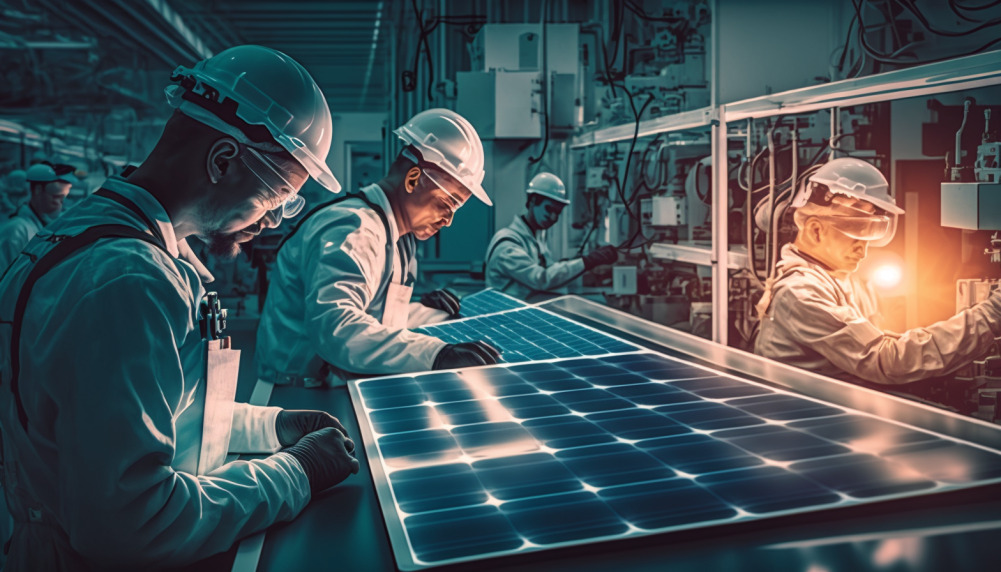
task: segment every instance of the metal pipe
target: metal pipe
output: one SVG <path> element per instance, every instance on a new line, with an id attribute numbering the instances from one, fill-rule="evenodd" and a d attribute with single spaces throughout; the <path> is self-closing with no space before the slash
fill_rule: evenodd
<path id="1" fill-rule="evenodd" d="M 713 196 L 711 209 L 712 233 L 712 285 L 711 289 L 712 303 L 712 340 L 724 346 L 728 343 L 729 260 L 728 213 L 728 204 L 727 165 L 726 160 L 728 139 L 725 118 L 725 106 L 721 106 L 718 122 L 712 125 L 712 156 L 713 166 L 712 189 Z"/>
<path id="2" fill-rule="evenodd" d="M 838 153 L 836 143 L 840 134 L 840 108 L 836 107 L 830 109 L 830 136 L 829 140 L 830 154 L 830 159 L 836 159 Z"/>
<path id="3" fill-rule="evenodd" d="M 747 188 L 747 192 L 745 204 L 745 237 L 747 253 L 747 268 L 754 274 L 753 237 L 753 217 L 752 198 L 754 179 L 753 173 L 750 168 L 751 162 L 753 139 L 754 118 L 748 118 L 745 151 L 745 160 L 748 167 L 747 178 L 748 176 Z"/>
<path id="4" fill-rule="evenodd" d="M 774 204 L 776 180 L 775 171 L 775 154 L 774 133 L 779 121 L 775 121 L 769 128 L 766 134 L 769 159 L 768 165 L 769 171 L 769 183 L 768 200 L 766 208 L 770 216 L 766 231 L 766 250 L 765 254 L 766 266 L 766 277 L 771 276 L 772 270 L 772 254 L 771 250 L 772 242 L 772 231 L 773 225 L 771 219 L 774 218 Z"/>
<path id="5" fill-rule="evenodd" d="M 193 62 L 198 61 L 205 58 L 201 56 L 201 51 L 211 54 L 211 51 L 204 49 L 204 44 L 199 40 L 197 41 L 202 50 L 197 47 L 192 48 L 188 48 L 180 44 L 166 32 L 139 12 L 132 3 L 127 0 L 115 0 L 116 3 L 124 10 L 131 15 L 134 21 L 141 24 L 156 36 L 168 47 L 174 50 L 177 56 Z M 158 13 L 162 18 L 164 16 Z"/>
<path id="6" fill-rule="evenodd" d="M 770 223 L 772 228 L 771 263 L 771 272 L 768 277 L 772 277 L 776 271 L 779 251 L 779 232 L 781 220 L 788 206 L 773 210 Z M 791 147 L 792 149 L 792 171 L 790 181 L 790 203 L 795 194 L 798 176 L 798 131 L 794 125 L 792 131 Z"/>
<path id="7" fill-rule="evenodd" d="M 959 168 L 962 164 L 962 147 L 961 145 L 962 135 L 967 123 L 969 113 L 973 100 L 970 98 L 965 98 L 963 103 L 964 107 L 962 122 L 955 135 L 955 143 L 954 166 Z"/>

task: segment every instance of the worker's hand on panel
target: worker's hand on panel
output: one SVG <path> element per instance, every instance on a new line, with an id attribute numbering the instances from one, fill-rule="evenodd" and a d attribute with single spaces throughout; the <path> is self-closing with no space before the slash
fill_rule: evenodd
<path id="1" fill-rule="evenodd" d="M 617 259 L 618 255 L 617 250 L 612 245 L 604 245 L 588 253 L 582 257 L 584 262 L 585 270 L 590 270 L 598 266 L 614 263 Z"/>
<path id="2" fill-rule="evenodd" d="M 282 447 L 288 447 L 293 445 L 306 435 L 324 428 L 331 427 L 339 431 L 347 438 L 347 431 L 338 419 L 324 411 L 306 410 L 283 410 L 276 416 L 275 425 L 277 437 Z"/>
<path id="3" fill-rule="evenodd" d="M 440 351 L 435 360 L 433 366 L 434 370 L 490 365 L 498 363 L 500 359 L 500 352 L 485 342 L 476 341 L 456 344 L 449 344 Z"/>
<path id="4" fill-rule="evenodd" d="M 426 293 L 420 300 L 421 304 L 427 307 L 447 312 L 451 318 L 459 317 L 460 309 L 460 301 L 458 297 L 450 291 L 443 289 L 439 289 Z"/>
<path id="5" fill-rule="evenodd" d="M 339 430 L 333 427 L 327 427 L 303 436 L 296 444 L 282 450 L 294 457 L 300 464 L 305 472 L 313 494 L 338 484 L 352 474 L 358 474 L 361 465 L 353 455 L 354 443 Z"/>

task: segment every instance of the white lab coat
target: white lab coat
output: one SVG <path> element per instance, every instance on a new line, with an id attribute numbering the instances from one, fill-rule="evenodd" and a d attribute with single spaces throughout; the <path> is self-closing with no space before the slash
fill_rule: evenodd
<path id="1" fill-rule="evenodd" d="M 1001 297 L 995 295 L 986 301 L 947 319 L 927 327 L 912 329 L 902 334 L 881 330 L 873 321 L 878 309 L 871 293 L 853 276 L 847 280 L 837 280 L 821 266 L 804 258 L 793 245 L 785 245 L 775 281 L 757 306 L 762 319 L 754 350 L 757 354 L 825 375 L 851 381 L 884 384 L 903 384 L 950 373 L 982 355 L 1001 333 Z"/>
<path id="2" fill-rule="evenodd" d="M 381 188 L 371 185 L 360 190 L 371 202 L 381 207 L 386 214 L 390 235 L 380 217 L 360 199 L 352 198 L 324 207 L 311 215 L 279 250 L 257 336 L 256 355 L 259 375 L 263 381 L 283 383 L 306 379 L 323 379 L 327 385 L 340 385 L 356 375 L 380 375 L 430 370 L 438 353 L 446 344 L 439 339 L 404 329 L 393 329 L 382 325 L 387 281 L 410 284 L 416 279 L 415 238 L 411 235 L 400 236 L 390 204 Z M 415 303 L 409 303 L 407 327 L 415 327 L 447 319 L 447 313 Z M 393 276 L 387 276 L 387 256 L 392 258 Z"/>
<path id="3" fill-rule="evenodd" d="M 202 428 L 200 400 L 204 400 L 205 346 L 199 331 L 199 304 L 203 291 L 194 268 L 177 258 L 176 240 L 166 212 L 148 192 L 114 177 L 104 185 L 136 203 L 161 229 L 170 254 L 137 239 L 105 239 L 70 256 L 38 281 L 29 300 L 22 329 L 20 387 L 28 422 L 27 432 L 19 422 L 10 385 L 9 324 L 0 329 L 0 342 L 4 379 L 0 389 L 0 412 L 11 512 L 16 519 L 7 569 L 35 570 L 125 567 L 133 569 L 182 565 L 228 549 L 240 538 L 296 516 L 310 499 L 309 483 L 301 465 L 290 455 L 281 452 L 263 459 L 228 463 L 202 476 L 177 469 L 193 465 Z M 92 196 L 41 231 L 25 250 L 40 257 L 53 245 L 44 239 L 53 234 L 74 235 L 95 224 L 120 223 L 146 229 L 140 218 L 106 198 Z M 272 452 L 280 448 L 273 425 L 279 409 L 237 404 L 233 416 L 230 452 Z M 31 267 L 30 257 L 21 256 L 0 284 L 0 317 L 9 322 L 20 287 Z"/>
<path id="4" fill-rule="evenodd" d="M 522 216 L 516 216 L 512 223 L 495 234 L 488 247 L 485 276 L 487 286 L 524 300 L 531 301 L 535 298 L 561 289 L 585 272 L 583 259 L 579 258 L 564 261 L 552 262 L 546 241 L 546 231 L 533 232 Z"/>
<path id="5" fill-rule="evenodd" d="M 18 208 L 14 214 L 0 224 L 0 274 L 7 268 L 33 236 L 48 223 L 48 219 L 35 212 L 28 202 Z"/>

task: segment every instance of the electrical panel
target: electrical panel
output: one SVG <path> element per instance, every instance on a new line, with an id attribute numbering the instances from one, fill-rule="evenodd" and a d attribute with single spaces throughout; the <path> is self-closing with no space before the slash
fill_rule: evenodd
<path id="1" fill-rule="evenodd" d="M 656 196 L 651 199 L 651 224 L 654 226 L 679 226 L 687 224 L 687 204 L 683 197 L 673 196 Z"/>
<path id="2" fill-rule="evenodd" d="M 552 72 L 564 74 L 577 74 L 579 62 L 578 52 L 576 48 L 579 44 L 579 26 L 575 24 L 547 24 L 545 29 L 546 37 L 542 37 L 542 25 L 533 23 L 485 24 L 477 34 L 470 49 L 473 61 L 472 70 L 477 71 L 504 70 L 511 71 L 540 70 L 544 68 Z M 543 43 L 548 47 L 543 55 Z"/>
<path id="3" fill-rule="evenodd" d="M 543 123 L 544 109 L 540 71 L 513 71 L 491 70 L 486 72 L 457 72 L 458 96 L 457 111 L 473 124 L 482 139 L 536 139 L 542 137 L 544 130 Z"/>

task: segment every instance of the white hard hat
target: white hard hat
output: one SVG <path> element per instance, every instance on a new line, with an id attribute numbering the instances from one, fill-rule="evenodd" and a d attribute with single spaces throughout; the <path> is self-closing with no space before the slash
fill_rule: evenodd
<path id="1" fill-rule="evenodd" d="M 26 180 L 30 182 L 41 183 L 53 182 L 57 180 L 57 176 L 54 168 L 50 165 L 43 163 L 38 163 L 29 167 L 26 172 Z"/>
<path id="2" fill-rule="evenodd" d="M 484 152 L 482 143 L 476 131 L 468 121 L 456 112 L 441 108 L 435 108 L 418 113 L 405 124 L 393 131 L 399 138 L 419 151 L 423 160 L 440 168 L 458 181 L 475 196 L 487 205 L 492 207 L 492 202 L 482 186 L 484 175 Z"/>
<path id="3" fill-rule="evenodd" d="M 332 192 L 338 192 L 341 186 L 326 164 L 332 137 L 332 117 L 324 96 L 307 70 L 294 60 L 281 52 L 261 46 L 245 45 L 230 48 L 189 68 L 177 66 L 170 79 L 181 83 L 165 88 L 169 104 L 187 115 L 248 145 L 266 151 L 287 151 L 302 165 L 317 182 Z"/>
<path id="4" fill-rule="evenodd" d="M 823 185 L 832 193 L 844 195 L 866 201 L 889 213 L 896 214 L 904 214 L 904 210 L 896 205 L 895 201 L 888 191 L 889 186 L 887 180 L 879 170 L 871 164 L 856 158 L 845 157 L 834 159 L 824 165 L 808 178 L 808 183 L 801 188 L 791 204 L 792 209 L 802 207 L 809 201 L 813 190 L 809 182 Z"/>
<path id="5" fill-rule="evenodd" d="M 533 177 L 526 190 L 526 194 L 536 194 L 560 203 L 564 205 L 568 205 L 569 201 L 566 197 L 567 195 L 565 186 L 561 179 L 555 175 L 547 172 L 541 172 Z"/>
<path id="6" fill-rule="evenodd" d="M 802 215 L 819 217 L 828 221 L 845 234 L 857 239 L 870 241 L 872 246 L 884 246 L 890 242 L 895 234 L 898 216 L 904 213 L 904 209 L 898 207 L 888 191 L 888 182 L 879 170 L 869 163 L 855 158 L 845 157 L 832 160 L 819 168 L 800 188 L 790 204 L 790 208 L 803 209 Z M 850 207 L 833 205 L 832 200 L 839 195 L 844 196 L 871 204 L 878 212 L 857 211 Z"/>

